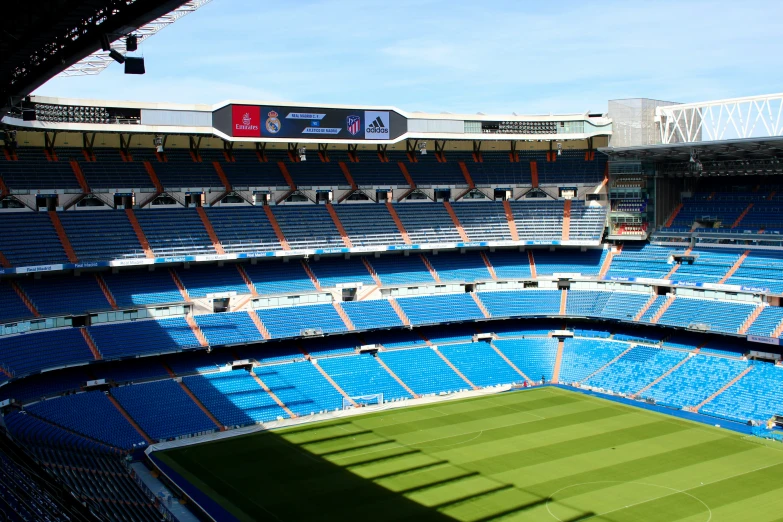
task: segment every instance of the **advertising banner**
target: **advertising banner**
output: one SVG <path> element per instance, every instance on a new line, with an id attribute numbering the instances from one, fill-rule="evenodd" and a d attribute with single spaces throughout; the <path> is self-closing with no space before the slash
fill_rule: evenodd
<path id="1" fill-rule="evenodd" d="M 395 112 L 348 109 L 287 107 L 283 106 L 266 106 L 232 105 L 230 109 L 230 135 L 234 137 L 301 139 L 391 140 L 406 132 L 405 118 Z M 221 116 L 215 120 L 217 128 L 223 130 L 225 119 Z"/>

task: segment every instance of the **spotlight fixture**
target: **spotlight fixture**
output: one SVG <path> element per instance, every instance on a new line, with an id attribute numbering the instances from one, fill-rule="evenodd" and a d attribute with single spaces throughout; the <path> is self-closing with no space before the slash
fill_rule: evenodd
<path id="1" fill-rule="evenodd" d="M 125 57 L 121 53 L 114 49 L 109 50 L 109 56 L 117 62 L 121 64 L 125 63 Z"/>
<path id="2" fill-rule="evenodd" d="M 562 154 L 562 143 L 558 142 L 557 145 L 557 156 L 561 156 Z"/>
<path id="3" fill-rule="evenodd" d="M 298 152 L 299 160 L 302 162 L 306 161 L 306 149 L 305 147 L 301 147 L 296 151 Z"/>
<path id="4" fill-rule="evenodd" d="M 426 155 L 427 153 L 427 146 L 426 142 L 420 142 L 418 146 L 419 147 L 419 151 L 421 155 Z"/>
<path id="5" fill-rule="evenodd" d="M 164 151 L 163 142 L 163 138 L 160 136 L 156 136 L 154 139 L 154 143 L 156 150 L 157 153 L 163 153 Z"/>
<path id="6" fill-rule="evenodd" d="M 138 38 L 136 35 L 132 34 L 127 36 L 126 41 L 126 48 L 128 52 L 135 52 L 138 48 Z"/>

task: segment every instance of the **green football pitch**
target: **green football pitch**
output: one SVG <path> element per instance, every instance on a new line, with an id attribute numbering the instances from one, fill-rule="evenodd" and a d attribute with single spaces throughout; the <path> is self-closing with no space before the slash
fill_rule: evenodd
<path id="1" fill-rule="evenodd" d="M 552 387 L 385 411 L 245 436 L 157 453 L 158 457 L 241 520 L 312 521 L 380 521 L 393 520 L 450 521 L 689 521 L 783 521 L 783 446 L 704 425 Z"/>

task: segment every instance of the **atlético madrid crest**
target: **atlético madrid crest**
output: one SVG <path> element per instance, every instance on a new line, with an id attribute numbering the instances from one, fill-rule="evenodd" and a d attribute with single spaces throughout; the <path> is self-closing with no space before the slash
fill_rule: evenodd
<path id="1" fill-rule="evenodd" d="M 273 110 L 268 113 L 268 117 L 265 124 L 267 131 L 272 134 L 277 134 L 281 128 L 281 124 L 278 118 L 278 113 Z"/>
<path id="2" fill-rule="evenodd" d="M 361 128 L 361 124 L 360 117 L 355 115 L 351 115 L 347 117 L 347 130 L 350 135 L 355 136 L 360 132 Z"/>

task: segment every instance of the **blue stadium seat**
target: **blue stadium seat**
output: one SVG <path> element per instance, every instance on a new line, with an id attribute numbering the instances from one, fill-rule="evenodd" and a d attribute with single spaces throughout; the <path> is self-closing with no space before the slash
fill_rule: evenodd
<path id="1" fill-rule="evenodd" d="M 205 211 L 216 234 L 226 253 L 236 253 L 271 252 L 283 249 L 262 206 L 248 206 L 228 207 L 207 207 Z"/>
<path id="2" fill-rule="evenodd" d="M 135 270 L 123 271 L 115 274 L 107 272 L 101 274 L 119 307 L 129 307 L 160 304 L 180 303 L 185 300 L 176 285 L 168 269 L 159 269 L 154 271 L 141 271 Z"/>
<path id="3" fill-rule="evenodd" d="M 183 378 L 184 383 L 210 412 L 225 426 L 236 427 L 252 424 L 274 421 L 279 417 L 289 418 L 285 412 L 247 371 L 243 370 L 204 374 Z"/>
<path id="4" fill-rule="evenodd" d="M 143 438 L 111 403 L 104 393 L 99 391 L 92 391 L 44 401 L 27 406 L 27 410 L 36 415 L 53 423 L 91 438 L 119 448 L 129 450 L 137 446 L 147 445 Z"/>
<path id="5" fill-rule="evenodd" d="M 378 355 L 401 380 L 417 394 L 422 395 L 429 395 L 444 392 L 455 392 L 470 389 L 469 385 L 463 380 L 430 348 L 421 348 L 417 349 L 405 349 L 380 352 Z"/>
<path id="6" fill-rule="evenodd" d="M 545 338 L 543 339 L 502 339 L 494 341 L 495 346 L 522 372 L 535 382 L 539 382 L 542 378 L 550 382 L 553 374 L 557 348 L 557 340 L 553 338 Z"/>
<path id="7" fill-rule="evenodd" d="M 341 357 L 336 357 L 319 360 L 319 364 L 349 397 L 356 397 L 379 394 L 383 394 L 383 400 L 387 402 L 402 398 L 411 398 L 411 395 L 369 354 Z"/>
<path id="8" fill-rule="evenodd" d="M 488 343 L 482 342 L 442 345 L 438 348 L 463 375 L 476 386 L 483 387 L 524 382 L 525 379 L 503 360 L 501 356 L 496 353 Z"/>
<path id="9" fill-rule="evenodd" d="M 234 264 L 227 264 L 222 267 L 203 265 L 192 265 L 188 268 L 178 268 L 176 272 L 191 298 L 203 298 L 210 294 L 219 294 L 231 292 L 238 294 L 247 294 L 251 292 Z"/>
<path id="10" fill-rule="evenodd" d="M 272 365 L 257 368 L 255 372 L 259 377 L 282 402 L 296 415 L 302 416 L 341 409 L 343 404 L 343 398 L 339 393 L 321 374 L 312 363 L 306 362 Z"/>
<path id="11" fill-rule="evenodd" d="M 201 347 L 192 330 L 183 317 L 176 317 L 156 320 L 141 320 L 128 323 L 105 324 L 88 327 L 89 332 L 99 350 L 105 359 L 142 355 L 173 352 Z"/>
<path id="12" fill-rule="evenodd" d="M 447 294 L 443 295 L 423 296 L 403 298 L 397 300 L 412 325 L 420 325 L 484 318 L 483 314 L 469 294 Z"/>
<path id="13" fill-rule="evenodd" d="M 262 335 L 251 319 L 247 312 L 243 311 L 235 312 L 207 314 L 194 316 L 196 322 L 211 346 L 226 345 L 257 342 L 263 339 Z"/>
<path id="14" fill-rule="evenodd" d="M 150 383 L 126 386 L 111 389 L 111 394 L 149 437 L 154 440 L 165 440 L 216 431 L 217 427 L 175 381 L 163 380 Z"/>
<path id="15" fill-rule="evenodd" d="M 347 331 L 345 325 L 332 304 L 315 304 L 281 308 L 260 309 L 256 311 L 265 326 L 273 338 L 299 337 L 304 329 L 320 329 L 324 334 Z"/>
<path id="16" fill-rule="evenodd" d="M 343 302 L 342 306 L 351 321 L 357 329 L 361 330 L 377 328 L 381 328 L 398 327 L 402 326 L 402 322 L 392 307 L 388 300 L 381 299 L 352 302 Z"/>

